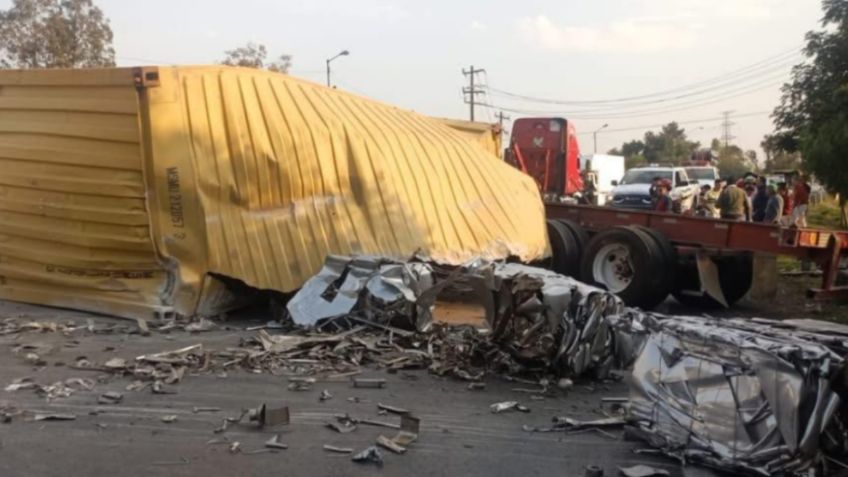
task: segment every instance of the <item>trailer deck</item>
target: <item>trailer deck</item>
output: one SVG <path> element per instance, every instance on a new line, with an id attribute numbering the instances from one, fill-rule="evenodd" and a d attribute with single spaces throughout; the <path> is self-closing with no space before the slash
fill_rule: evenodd
<path id="1" fill-rule="evenodd" d="M 695 257 L 699 256 L 712 258 L 755 253 L 789 256 L 817 263 L 823 270 L 821 287 L 808 290 L 808 295 L 818 299 L 848 299 L 848 287 L 836 285 L 836 279 L 840 264 L 848 250 L 848 232 L 813 228 L 781 227 L 767 224 L 742 222 L 605 207 L 557 203 L 545 203 L 547 220 L 561 220 L 577 225 L 589 234 L 595 234 L 618 227 L 643 227 L 660 233 L 673 246 L 678 258 Z"/>

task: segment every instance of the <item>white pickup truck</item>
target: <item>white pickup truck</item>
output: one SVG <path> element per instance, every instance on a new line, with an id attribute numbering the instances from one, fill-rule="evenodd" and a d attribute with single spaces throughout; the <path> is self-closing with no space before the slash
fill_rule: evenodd
<path id="1" fill-rule="evenodd" d="M 652 182 L 656 177 L 667 180 L 673 185 L 670 195 L 675 204 L 679 204 L 679 211 L 685 211 L 692 208 L 700 191 L 700 187 L 698 181 L 694 179 L 690 180 L 685 169 L 681 167 L 648 166 L 635 168 L 628 170 L 612 191 L 612 199 L 610 203 L 611 207 L 642 209 L 652 209 L 653 205 L 650 191 Z"/>

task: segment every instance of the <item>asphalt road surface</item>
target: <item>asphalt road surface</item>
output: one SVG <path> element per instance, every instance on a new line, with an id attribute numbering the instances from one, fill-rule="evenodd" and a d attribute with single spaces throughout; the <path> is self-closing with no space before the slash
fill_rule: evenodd
<path id="1" fill-rule="evenodd" d="M 256 332 L 243 330 L 257 321 L 236 318 L 226 322 L 231 329 L 193 334 L 182 331 L 146 336 L 124 332 L 94 334 L 83 331 L 67 336 L 57 332 L 27 332 L 0 336 L 0 388 L 28 375 L 41 385 L 76 377 L 99 379 L 94 389 L 49 401 L 30 390 L 0 391 L 0 405 L 27 411 L 0 426 L 0 474 L 4 476 L 317 476 L 447 476 L 470 475 L 501 476 L 583 476 L 587 465 L 602 466 L 606 476 L 618 475 L 617 466 L 644 464 L 667 470 L 674 476 L 710 475 L 696 469 L 683 469 L 672 460 L 632 452 L 644 444 L 622 440 L 622 431 L 611 430 L 612 436 L 591 431 L 575 435 L 524 432 L 522 425 L 547 426 L 555 415 L 587 420 L 601 417 L 600 397 L 626 395 L 626 385 L 579 383 L 570 391 L 536 401 L 513 388 L 528 386 L 490 377 L 485 390 L 469 391 L 465 382 L 432 376 L 425 371 L 387 373 L 378 369 L 366 369 L 362 377 L 382 377 L 388 381 L 385 389 L 357 389 L 347 381 L 319 382 L 309 391 L 289 391 L 287 377 L 231 369 L 225 376 L 213 372 L 186 376 L 171 395 L 153 394 L 150 390 L 126 391 L 133 379 L 69 368 L 80 356 L 101 363 L 114 356 L 131 360 L 136 356 L 202 343 L 206 350 L 238 346 L 239 339 Z M 349 455 L 332 454 L 322 449 L 325 444 L 352 448 L 357 452 L 373 444 L 378 435 L 394 436 L 394 429 L 366 426 L 344 435 L 324 427 L 337 413 L 348 413 L 354 417 L 399 422 L 397 415 L 378 415 L 377 402 L 406 408 L 421 419 L 420 437 L 402 456 L 383 451 L 384 466 L 352 463 Z M 0 317 L 23 320 L 126 325 L 128 331 L 135 328 L 134 322 L 70 311 L 0 302 Z M 250 423 L 232 425 L 220 435 L 213 432 L 224 419 L 261 404 L 290 406 L 291 425 L 262 430 Z M 504 400 L 518 400 L 531 409 L 530 413 L 491 414 L 489 405 Z M 34 366 L 13 350 L 24 344 L 33 345 L 47 366 Z M 275 433 L 289 448 L 275 453 L 255 453 Z M 34 421 L 31 413 L 72 413 L 76 421 Z M 98 396 L 107 391 L 123 392 L 123 401 L 117 404 L 98 404 Z M 242 453 L 230 454 L 229 445 L 209 442 L 223 440 L 239 442 Z M 221 408 L 220 412 L 192 412 L 198 406 Z M 334 397 L 321 403 L 317 397 L 326 388 Z M 178 415 L 176 422 L 161 422 L 165 415 Z"/>

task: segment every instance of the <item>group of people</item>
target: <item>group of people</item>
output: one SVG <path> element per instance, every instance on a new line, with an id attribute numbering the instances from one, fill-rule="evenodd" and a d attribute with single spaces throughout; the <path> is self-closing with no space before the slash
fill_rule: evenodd
<path id="1" fill-rule="evenodd" d="M 793 182 L 793 186 L 791 191 L 786 183 L 768 184 L 764 177 L 749 177 L 745 179 L 728 178 L 727 180 L 717 179 L 712 186 L 704 185 L 694 207 L 694 213 L 699 216 L 719 218 L 727 220 L 756 222 L 788 226 L 807 227 L 806 215 L 810 199 L 811 188 L 805 176 L 799 174 Z M 654 202 L 654 210 L 658 212 L 673 212 L 673 202 L 670 196 L 670 184 L 666 181 L 661 180 L 655 185 Z"/>

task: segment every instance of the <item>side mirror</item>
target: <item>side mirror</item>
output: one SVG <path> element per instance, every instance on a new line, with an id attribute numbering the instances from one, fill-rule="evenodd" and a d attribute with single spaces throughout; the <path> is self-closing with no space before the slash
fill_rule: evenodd
<path id="1" fill-rule="evenodd" d="M 611 183 L 612 186 L 618 186 L 618 181 L 616 180 L 612 180 Z"/>

